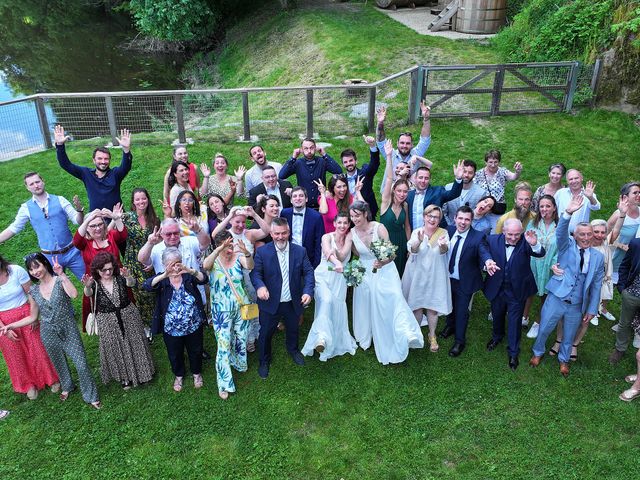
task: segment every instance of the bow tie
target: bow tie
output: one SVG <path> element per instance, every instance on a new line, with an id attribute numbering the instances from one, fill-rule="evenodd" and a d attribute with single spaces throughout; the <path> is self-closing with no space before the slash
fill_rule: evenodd
<path id="1" fill-rule="evenodd" d="M 506 243 L 505 246 L 507 248 L 515 248 L 515 245 L 510 244 Z"/>
<path id="2" fill-rule="evenodd" d="M 301 217 L 305 215 L 303 213 L 299 213 L 293 212 L 293 215 L 296 216 L 301 216 Z"/>

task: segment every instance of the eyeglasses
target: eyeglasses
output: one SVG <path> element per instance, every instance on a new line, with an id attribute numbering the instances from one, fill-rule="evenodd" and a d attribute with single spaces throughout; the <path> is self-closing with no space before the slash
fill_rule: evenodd
<path id="1" fill-rule="evenodd" d="M 164 235 L 171 237 L 172 236 L 179 236 L 180 234 L 180 232 L 164 232 Z"/>
<path id="2" fill-rule="evenodd" d="M 426 215 L 426 216 L 428 219 L 439 220 L 440 218 L 440 216 L 438 215 L 434 215 L 428 214 L 430 215 Z"/>
<path id="3" fill-rule="evenodd" d="M 112 267 L 110 268 L 104 268 L 100 269 L 100 272 L 104 273 L 111 272 L 115 269 Z"/>
<path id="4" fill-rule="evenodd" d="M 191 204 L 195 203 L 194 198 L 184 197 L 179 201 L 187 203 L 191 203 Z"/>
<path id="5" fill-rule="evenodd" d="M 35 259 L 38 255 L 38 252 L 33 252 L 35 253 L 31 253 L 23 257 L 23 261 L 26 262 L 30 262 Z"/>
<path id="6" fill-rule="evenodd" d="M 104 226 L 104 223 L 102 223 L 100 224 L 88 225 L 88 228 L 95 229 L 100 228 Z"/>
<path id="7" fill-rule="evenodd" d="M 412 138 L 412 133 L 410 132 L 402 132 L 404 133 L 400 133 L 399 137 L 403 136 L 407 136 L 411 138 Z"/>

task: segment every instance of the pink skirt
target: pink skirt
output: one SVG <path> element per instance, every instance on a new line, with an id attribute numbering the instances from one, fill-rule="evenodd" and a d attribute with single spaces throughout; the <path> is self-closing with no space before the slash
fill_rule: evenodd
<path id="1" fill-rule="evenodd" d="M 30 388 L 34 387 L 39 390 L 58 382 L 58 375 L 48 356 L 40 337 L 39 325 L 33 329 L 31 324 L 14 330 L 18 337 L 16 341 L 11 340 L 5 335 L 0 336 L 0 349 L 5 360 L 14 390 L 19 393 L 27 393 Z M 6 311 L 0 311 L 0 320 L 5 326 L 30 316 L 30 305 L 26 303 L 22 306 Z"/>

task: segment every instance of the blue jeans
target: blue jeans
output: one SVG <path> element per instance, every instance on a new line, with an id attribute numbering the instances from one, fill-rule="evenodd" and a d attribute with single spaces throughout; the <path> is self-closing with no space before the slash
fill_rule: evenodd
<path id="1" fill-rule="evenodd" d="M 548 337 L 555 329 L 559 321 L 563 319 L 563 337 L 558 356 L 558 360 L 563 363 L 568 363 L 570 359 L 571 350 L 576 333 L 581 323 L 582 319 L 581 304 L 570 305 L 564 302 L 552 293 L 549 293 L 541 311 L 541 320 L 537 338 L 533 346 L 533 352 L 535 356 L 542 356 L 546 350 L 546 341 Z"/>

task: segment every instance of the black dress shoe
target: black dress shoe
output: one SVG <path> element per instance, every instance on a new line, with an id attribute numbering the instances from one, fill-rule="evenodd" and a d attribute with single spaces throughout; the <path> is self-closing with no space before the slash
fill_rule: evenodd
<path id="1" fill-rule="evenodd" d="M 297 351 L 290 354 L 292 358 L 292 359 L 297 365 L 304 366 L 305 364 L 303 356 L 301 353 L 302 352 Z"/>
<path id="2" fill-rule="evenodd" d="M 509 360 L 509 367 L 514 371 L 516 370 L 519 364 L 519 361 L 518 356 L 515 356 L 511 357 L 510 355 Z"/>
<path id="3" fill-rule="evenodd" d="M 501 342 L 503 340 L 494 340 L 493 338 L 487 343 L 486 347 L 487 351 L 491 351 L 495 349 Z"/>
<path id="4" fill-rule="evenodd" d="M 268 377 L 269 373 L 269 364 L 260 364 L 258 369 L 258 373 L 259 375 L 262 379 L 266 379 Z"/>
<path id="5" fill-rule="evenodd" d="M 449 356 L 454 357 L 456 357 L 460 355 L 463 351 L 465 347 L 465 344 L 457 343 L 455 343 L 449 352 Z"/>
<path id="6" fill-rule="evenodd" d="M 211 355 L 208 352 L 203 349 L 202 352 L 202 358 L 205 360 L 209 360 L 211 359 Z"/>
<path id="7" fill-rule="evenodd" d="M 450 325 L 446 325 L 442 330 L 439 335 L 440 338 L 446 339 L 455 334 L 455 330 L 454 328 L 449 326 Z"/>

